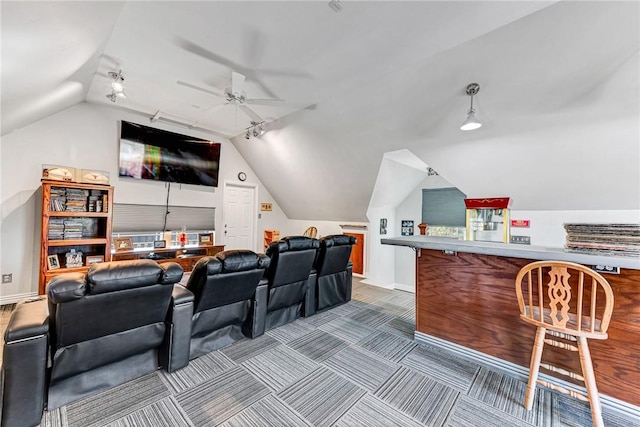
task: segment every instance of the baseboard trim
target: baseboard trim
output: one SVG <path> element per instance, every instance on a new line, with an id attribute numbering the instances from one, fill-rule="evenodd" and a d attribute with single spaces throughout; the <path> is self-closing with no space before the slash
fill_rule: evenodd
<path id="1" fill-rule="evenodd" d="M 39 295 L 36 293 L 38 292 L 29 292 L 31 293 L 16 294 L 8 296 L 0 296 L 0 305 L 3 305 L 16 303 L 24 299 Z"/>
<path id="2" fill-rule="evenodd" d="M 414 338 L 416 342 L 428 345 L 449 351 L 457 356 L 525 382 L 527 382 L 529 373 L 529 369 L 513 363 L 433 336 L 418 331 L 414 331 Z M 605 395 L 600 393 L 601 405 L 623 417 L 635 420 L 640 419 L 640 407 L 631 404 L 616 398 Z M 570 390 L 586 393 L 585 387 L 564 381 L 555 377 L 540 373 L 539 378 L 545 380 L 550 380 Z"/>
<path id="3" fill-rule="evenodd" d="M 412 293 L 415 293 L 415 286 L 397 283 L 394 284 L 394 289 Z"/>
<path id="4" fill-rule="evenodd" d="M 359 281 L 364 284 L 382 288 L 387 289 L 394 289 L 394 284 L 382 285 L 378 283 L 373 282 L 368 279 L 364 279 L 364 280 Z"/>

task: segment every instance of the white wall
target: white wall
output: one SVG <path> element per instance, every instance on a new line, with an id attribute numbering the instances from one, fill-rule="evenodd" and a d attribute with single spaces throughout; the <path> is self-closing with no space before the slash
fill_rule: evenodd
<path id="1" fill-rule="evenodd" d="M 0 202 L 2 207 L 0 272 L 13 274 L 13 284 L 0 285 L 1 297 L 3 302 L 37 293 L 38 283 L 41 207 L 40 180 L 42 163 L 108 171 L 115 189 L 114 199 L 115 203 L 138 203 L 164 205 L 166 201 L 166 189 L 163 183 L 118 178 L 118 159 L 119 121 L 124 120 L 150 125 L 148 118 L 116 109 L 85 103 L 81 103 L 2 137 Z M 237 172 L 244 171 L 247 175 L 247 182 L 257 183 L 259 202 L 271 202 L 274 211 L 262 214 L 262 219 L 258 220 L 257 241 L 260 247 L 264 228 L 288 228 L 288 219 L 235 148 L 228 140 L 212 135 L 158 122 L 153 127 L 213 140 L 222 143 L 219 182 L 219 187 L 215 188 L 189 185 L 175 185 L 171 187 L 170 204 L 190 206 L 216 206 L 216 228 L 222 231 L 223 181 L 237 181 Z M 215 242 L 224 244 L 224 234 L 218 231 Z"/>

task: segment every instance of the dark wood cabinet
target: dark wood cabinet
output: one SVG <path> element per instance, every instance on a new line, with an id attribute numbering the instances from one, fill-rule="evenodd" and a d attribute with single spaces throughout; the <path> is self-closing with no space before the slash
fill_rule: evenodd
<path id="1" fill-rule="evenodd" d="M 140 249 L 121 251 L 112 254 L 112 260 L 116 261 L 123 260 L 146 259 L 151 259 L 159 263 L 166 262 L 175 262 L 181 265 L 185 272 L 190 272 L 197 261 L 205 256 L 212 256 L 224 250 L 224 245 L 204 245 L 200 246 L 156 249 L 151 248 L 140 250 Z"/>

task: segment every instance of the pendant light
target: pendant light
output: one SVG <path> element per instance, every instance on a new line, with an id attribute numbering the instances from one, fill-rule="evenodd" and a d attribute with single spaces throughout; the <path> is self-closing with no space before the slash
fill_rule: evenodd
<path id="1" fill-rule="evenodd" d="M 468 112 L 467 118 L 461 125 L 460 129 L 465 131 L 478 129 L 483 125 L 476 119 L 475 115 L 475 111 L 473 107 L 473 96 L 479 92 L 480 88 L 479 84 L 475 83 L 470 83 L 466 88 L 466 93 L 471 97 L 471 101 L 470 108 Z"/>

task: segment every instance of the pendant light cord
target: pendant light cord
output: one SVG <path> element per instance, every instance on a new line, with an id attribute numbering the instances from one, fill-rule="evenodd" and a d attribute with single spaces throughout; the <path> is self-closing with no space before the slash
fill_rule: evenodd
<path id="1" fill-rule="evenodd" d="M 165 208 L 165 212 L 163 228 L 163 235 L 165 231 L 166 233 L 167 218 L 168 214 L 170 214 L 169 208 L 169 204 L 170 184 L 172 183 L 169 182 L 167 186 L 167 195 Z"/>

